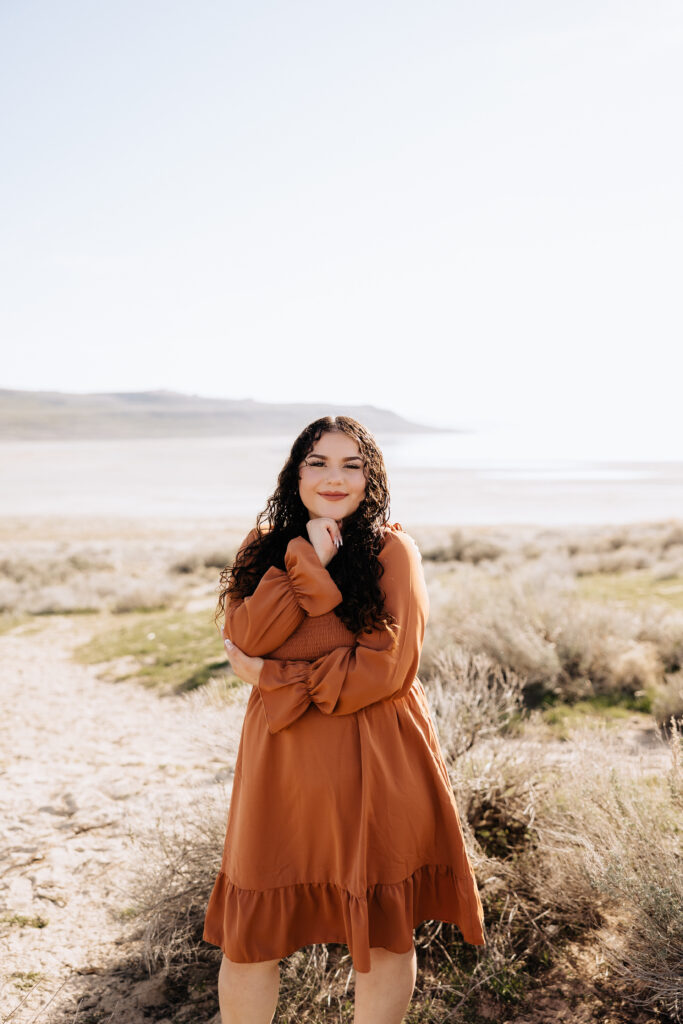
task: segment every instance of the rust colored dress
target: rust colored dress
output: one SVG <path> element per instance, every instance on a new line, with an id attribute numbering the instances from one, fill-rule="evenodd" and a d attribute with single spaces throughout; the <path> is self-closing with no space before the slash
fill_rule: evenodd
<path id="1" fill-rule="evenodd" d="M 416 674 L 430 607 L 419 548 L 397 522 L 386 526 L 380 560 L 385 569 L 380 583 L 398 626 L 396 644 L 385 630 L 353 635 L 333 612 L 343 596 L 307 538 L 298 537 L 288 542 L 284 570 L 270 566 L 252 596 L 229 601 L 223 634 L 249 655 L 267 659 L 247 703 L 238 750 L 222 862 L 206 911 L 203 939 L 220 947 L 229 959 L 240 963 L 280 959 L 311 943 L 345 943 L 357 972 L 369 972 L 371 946 L 402 953 L 411 950 L 414 926 L 427 919 L 456 923 L 466 943 L 484 945 L 484 915 L 478 889 L 463 841 L 459 815 L 422 684 Z M 243 546 L 257 535 L 254 527 Z"/>

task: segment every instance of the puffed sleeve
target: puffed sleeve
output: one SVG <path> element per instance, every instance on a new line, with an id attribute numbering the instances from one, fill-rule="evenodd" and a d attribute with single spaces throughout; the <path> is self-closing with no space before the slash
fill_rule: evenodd
<path id="1" fill-rule="evenodd" d="M 253 594 L 245 598 L 228 598 L 222 635 L 251 657 L 263 656 L 281 645 L 301 623 L 306 615 L 315 617 L 329 612 L 343 600 L 342 594 L 327 570 L 322 564 L 313 546 L 305 537 L 295 537 L 289 541 L 285 554 L 285 570 L 272 566 L 264 573 Z M 244 540 L 240 550 L 245 548 L 258 533 L 255 527 Z"/>
<path id="2" fill-rule="evenodd" d="M 292 724 L 313 701 L 321 712 L 331 715 L 350 714 L 376 702 L 390 699 L 409 687 L 416 675 L 429 612 L 429 599 L 419 549 L 413 539 L 405 532 L 388 532 L 379 558 L 385 568 L 380 584 L 386 595 L 385 607 L 396 618 L 395 639 L 387 630 L 375 629 L 370 633 L 361 633 L 352 647 L 340 647 L 313 661 L 265 659 L 258 686 L 269 730 L 272 734 Z"/>

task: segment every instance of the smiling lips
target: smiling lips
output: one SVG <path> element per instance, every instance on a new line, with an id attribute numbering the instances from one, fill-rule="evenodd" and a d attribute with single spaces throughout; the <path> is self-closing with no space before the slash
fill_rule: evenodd
<path id="1" fill-rule="evenodd" d="M 344 493 L 338 492 L 321 492 L 321 496 L 330 500 L 339 500 L 342 498 L 348 496 Z"/>

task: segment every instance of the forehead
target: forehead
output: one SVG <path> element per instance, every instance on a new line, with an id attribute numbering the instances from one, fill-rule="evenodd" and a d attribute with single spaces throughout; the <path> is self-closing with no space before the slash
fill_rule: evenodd
<path id="1" fill-rule="evenodd" d="M 317 442 L 315 442 L 311 450 L 319 454 L 322 454 L 332 458 L 341 458 L 361 455 L 360 449 L 357 442 L 353 437 L 341 432 L 329 432 L 322 435 Z"/>

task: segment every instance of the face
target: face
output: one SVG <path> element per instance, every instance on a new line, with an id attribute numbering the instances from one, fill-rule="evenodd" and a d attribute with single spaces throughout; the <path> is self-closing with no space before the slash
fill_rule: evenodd
<path id="1" fill-rule="evenodd" d="M 366 481 L 362 455 L 354 438 L 342 432 L 326 432 L 319 438 L 299 468 L 299 491 L 301 499 L 312 518 L 329 517 L 340 520 L 353 513 L 365 495 Z"/>

